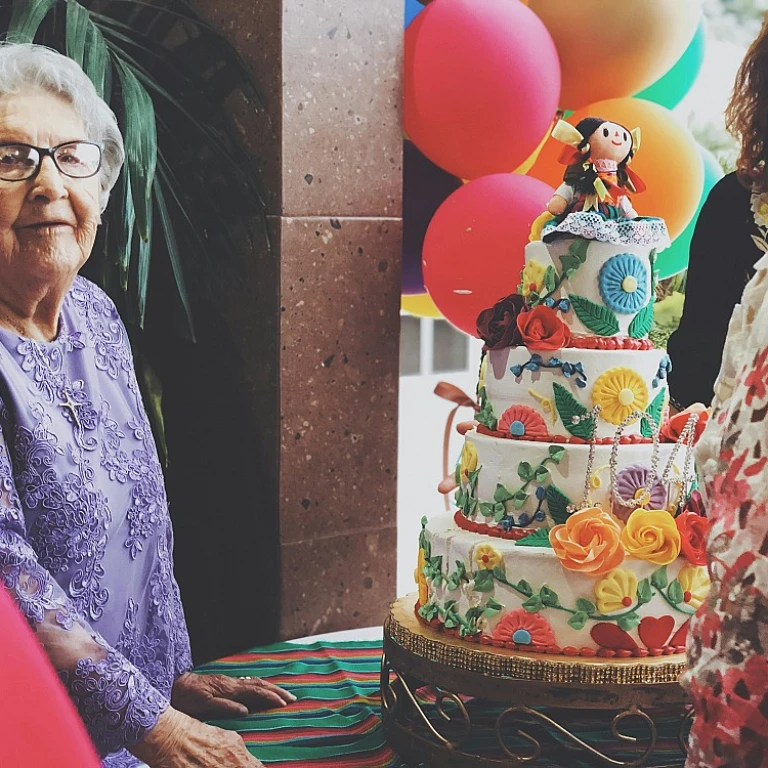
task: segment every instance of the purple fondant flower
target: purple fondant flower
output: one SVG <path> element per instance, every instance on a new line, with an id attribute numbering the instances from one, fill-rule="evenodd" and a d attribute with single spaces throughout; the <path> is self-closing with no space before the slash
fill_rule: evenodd
<path id="1" fill-rule="evenodd" d="M 641 502 L 638 508 L 657 510 L 665 509 L 667 501 L 667 490 L 657 477 L 649 489 L 648 484 L 650 469 L 641 465 L 631 465 L 617 474 L 616 481 L 616 491 L 621 498 L 627 500 L 634 500 Z M 625 523 L 632 512 L 636 507 L 620 504 L 614 501 L 613 510 L 614 515 Z"/>

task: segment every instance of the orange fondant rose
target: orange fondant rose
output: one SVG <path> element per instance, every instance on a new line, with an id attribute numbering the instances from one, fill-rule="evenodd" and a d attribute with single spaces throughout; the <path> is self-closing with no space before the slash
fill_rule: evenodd
<path id="1" fill-rule="evenodd" d="M 674 519 L 667 511 L 661 510 L 647 511 L 643 509 L 636 509 L 629 517 L 625 527 L 621 534 L 621 541 L 627 553 L 637 558 L 647 560 L 658 565 L 667 565 L 673 562 L 680 554 L 681 546 L 681 537 Z"/>
<path id="2" fill-rule="evenodd" d="M 563 567 L 570 570 L 596 576 L 607 573 L 622 563 L 625 555 L 620 539 L 620 529 L 618 523 L 610 516 L 599 508 L 595 507 L 574 512 L 563 525 L 558 525 L 551 529 L 549 534 L 550 542 Z"/>
<path id="3" fill-rule="evenodd" d="M 680 437 L 687 424 L 690 417 L 694 414 L 698 415 L 698 420 L 694 429 L 694 443 L 696 443 L 705 429 L 709 416 L 709 411 L 703 404 L 697 403 L 682 411 L 670 417 L 662 426 L 660 432 L 660 436 L 662 440 L 670 442 L 676 442 Z"/>
<path id="4" fill-rule="evenodd" d="M 570 330 L 558 317 L 553 309 L 542 305 L 517 316 L 517 324 L 523 343 L 527 348 L 536 350 L 553 351 L 561 349 L 569 344 L 571 340 Z"/>

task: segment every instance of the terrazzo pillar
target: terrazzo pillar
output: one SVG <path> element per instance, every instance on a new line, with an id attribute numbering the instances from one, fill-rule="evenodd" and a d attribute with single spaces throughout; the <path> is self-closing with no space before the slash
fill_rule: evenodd
<path id="1" fill-rule="evenodd" d="M 272 251 L 254 252 L 256 300 L 237 309 L 243 327 L 242 354 L 251 359 L 251 390 L 261 428 L 247 438 L 259 442 L 264 488 L 256 499 L 248 491 L 250 478 L 234 479 L 243 485 L 243 514 L 278 521 L 272 583 L 254 584 L 252 592 L 280 590 L 276 633 L 285 638 L 380 624 L 395 593 L 397 434 L 401 226 L 402 138 L 400 117 L 403 22 L 403 0 L 198 0 L 198 9 L 233 42 L 252 69 L 266 106 L 265 113 L 236 99 L 231 107 L 247 146 L 262 165 L 272 239 Z"/>

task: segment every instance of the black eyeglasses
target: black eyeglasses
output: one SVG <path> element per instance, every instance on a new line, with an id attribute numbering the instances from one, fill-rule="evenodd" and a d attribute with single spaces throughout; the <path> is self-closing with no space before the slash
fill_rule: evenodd
<path id="1" fill-rule="evenodd" d="M 44 157 L 50 156 L 59 172 L 73 178 L 86 178 L 94 176 L 100 170 L 101 160 L 101 147 L 96 143 L 85 141 L 72 141 L 48 148 L 43 148 L 21 143 L 0 144 L 0 180 L 9 181 L 20 181 L 32 178 L 38 173 Z"/>

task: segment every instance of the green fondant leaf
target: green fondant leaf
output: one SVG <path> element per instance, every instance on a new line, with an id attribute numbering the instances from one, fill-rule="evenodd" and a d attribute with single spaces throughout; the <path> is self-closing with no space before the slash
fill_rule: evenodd
<path id="1" fill-rule="evenodd" d="M 533 596 L 533 590 L 529 583 L 525 580 L 520 580 L 516 586 L 517 590 L 521 593 L 526 596 Z"/>
<path id="2" fill-rule="evenodd" d="M 481 410 L 476 413 L 475 419 L 481 424 L 492 430 L 496 430 L 498 422 L 498 419 L 495 417 L 491 403 L 487 401 Z"/>
<path id="3" fill-rule="evenodd" d="M 540 589 L 539 595 L 544 606 L 549 607 L 557 607 L 559 604 L 559 598 L 556 592 L 555 592 L 550 588 L 546 586 L 542 586 Z"/>
<path id="4" fill-rule="evenodd" d="M 459 624 L 457 617 L 453 615 L 447 615 L 444 621 L 445 628 L 449 629 L 456 628 Z"/>
<path id="5" fill-rule="evenodd" d="M 494 495 L 494 501 L 502 503 L 512 500 L 514 497 L 512 493 L 505 488 L 505 486 L 500 483 L 498 483 Z"/>
<path id="6" fill-rule="evenodd" d="M 617 317 L 609 308 L 599 305 L 584 297 L 570 293 L 570 299 L 575 312 L 583 324 L 591 331 L 601 336 L 612 336 L 618 333 L 620 329 Z"/>
<path id="7" fill-rule="evenodd" d="M 486 604 L 483 616 L 487 618 L 491 618 L 499 613 L 503 608 L 503 606 L 492 598 L 489 599 Z"/>
<path id="8" fill-rule="evenodd" d="M 529 481 L 533 478 L 534 474 L 533 468 L 530 463 L 524 461 L 519 464 L 517 469 L 518 475 L 523 481 Z"/>
<path id="9" fill-rule="evenodd" d="M 571 501 L 560 489 L 553 485 L 549 485 L 546 494 L 546 500 L 550 515 L 556 524 L 564 524 L 568 517 L 567 507 L 571 505 Z"/>
<path id="10" fill-rule="evenodd" d="M 488 570 L 481 570 L 475 573 L 474 578 L 475 583 L 474 587 L 476 591 L 483 592 L 490 592 L 494 587 L 495 580 L 492 571 Z"/>
<path id="11" fill-rule="evenodd" d="M 592 437 L 594 419 L 591 417 L 576 424 L 572 421 L 573 417 L 578 417 L 585 416 L 588 412 L 586 408 L 574 398 L 572 394 L 564 387 L 557 383 L 553 384 L 555 403 L 561 419 L 565 427 L 572 435 L 588 440 Z"/>
<path id="12" fill-rule="evenodd" d="M 548 294 L 554 292 L 557 282 L 557 273 L 553 266 L 551 265 L 546 268 L 543 280 L 545 290 Z"/>
<path id="13" fill-rule="evenodd" d="M 563 254 L 560 258 L 562 269 L 562 276 L 563 280 L 568 279 L 586 260 L 587 256 L 588 242 L 581 240 L 576 240 L 571 244 L 568 254 Z"/>
<path id="14" fill-rule="evenodd" d="M 495 512 L 495 504 L 488 502 L 481 502 L 479 505 L 481 514 L 486 517 L 492 517 Z"/>
<path id="15" fill-rule="evenodd" d="M 521 509 L 525 504 L 529 498 L 530 494 L 525 491 L 521 489 L 515 493 L 514 498 L 514 506 L 516 510 Z"/>
<path id="16" fill-rule="evenodd" d="M 652 417 L 657 425 L 660 426 L 665 397 L 665 390 L 661 390 L 657 395 L 652 402 L 646 409 L 646 413 Z M 653 431 L 649 423 L 642 419 L 641 424 L 641 433 L 645 438 L 653 438 Z"/>
<path id="17" fill-rule="evenodd" d="M 506 580 L 506 572 L 503 563 L 500 565 L 495 567 L 492 572 L 494 577 L 499 580 L 504 581 Z"/>
<path id="18" fill-rule="evenodd" d="M 576 602 L 576 606 L 579 611 L 584 613 L 590 616 L 595 614 L 597 610 L 595 604 L 585 598 L 579 598 Z"/>
<path id="19" fill-rule="evenodd" d="M 544 483 L 548 479 L 550 474 L 548 469 L 545 466 L 541 465 L 535 469 L 535 479 L 537 483 Z"/>
<path id="20" fill-rule="evenodd" d="M 671 603 L 678 605 L 684 601 L 684 592 L 678 579 L 674 579 L 670 584 L 667 594 Z"/>
<path id="21" fill-rule="evenodd" d="M 521 547 L 528 547 L 551 548 L 551 544 L 549 538 L 549 534 L 547 529 L 540 529 L 526 536 L 522 539 L 516 542 L 516 546 Z"/>
<path id="22" fill-rule="evenodd" d="M 465 637 L 469 635 L 475 635 L 480 633 L 480 630 L 475 626 L 468 627 L 463 624 L 460 629 L 460 636 Z"/>
<path id="23" fill-rule="evenodd" d="M 483 608 L 479 606 L 475 606 L 468 609 L 465 615 L 466 620 L 471 624 L 476 623 L 477 619 L 483 614 Z"/>
<path id="24" fill-rule="evenodd" d="M 639 582 L 637 590 L 637 597 L 639 605 L 647 604 L 652 598 L 653 594 L 650 581 L 646 578 Z"/>
<path id="25" fill-rule="evenodd" d="M 506 515 L 506 511 L 503 505 L 496 504 L 497 509 L 493 518 L 495 522 L 500 522 Z M 502 507 L 499 510 L 498 507 Z"/>
<path id="26" fill-rule="evenodd" d="M 650 331 L 653 324 L 653 309 L 654 303 L 652 299 L 649 303 L 638 312 L 631 322 L 628 331 L 631 337 L 637 339 L 642 339 L 646 337 Z"/>
<path id="27" fill-rule="evenodd" d="M 421 617 L 428 621 L 431 621 L 438 616 L 438 608 L 436 604 L 432 603 L 428 603 L 427 605 L 421 606 L 418 612 Z"/>
<path id="28" fill-rule="evenodd" d="M 542 609 L 543 605 L 540 597 L 537 595 L 531 597 L 523 603 L 522 607 L 528 612 L 533 613 L 537 613 Z"/>
<path id="29" fill-rule="evenodd" d="M 628 631 L 638 626 L 640 622 L 639 616 L 634 612 L 618 617 L 617 622 L 619 628 L 625 631 Z"/>
<path id="30" fill-rule="evenodd" d="M 549 455 L 551 459 L 555 464 L 559 464 L 566 453 L 566 449 L 562 446 L 556 445 L 549 445 Z"/>
<path id="31" fill-rule="evenodd" d="M 665 589 L 669 583 L 668 579 L 666 566 L 662 566 L 651 575 L 651 585 L 660 590 Z"/>
<path id="32" fill-rule="evenodd" d="M 457 602 L 455 599 L 449 599 L 444 603 L 443 608 L 444 612 L 449 612 L 455 609 Z"/>
<path id="33" fill-rule="evenodd" d="M 469 484 L 472 490 L 476 489 L 477 484 L 479 475 L 482 468 L 482 466 L 473 471 L 468 472 Z"/>
<path id="34" fill-rule="evenodd" d="M 567 624 L 572 628 L 576 630 L 581 630 L 585 625 L 589 617 L 587 613 L 583 611 L 578 611 L 568 619 Z"/>
<path id="35" fill-rule="evenodd" d="M 466 517 L 473 517 L 476 515 L 478 504 L 478 500 L 473 497 L 469 497 L 467 504 L 467 510 Z"/>

